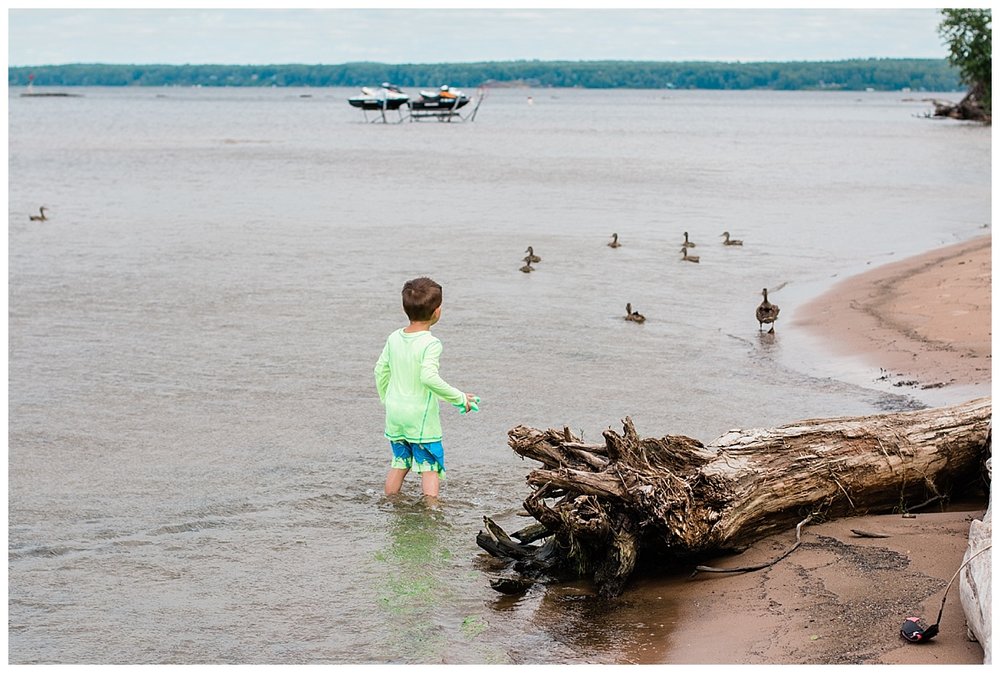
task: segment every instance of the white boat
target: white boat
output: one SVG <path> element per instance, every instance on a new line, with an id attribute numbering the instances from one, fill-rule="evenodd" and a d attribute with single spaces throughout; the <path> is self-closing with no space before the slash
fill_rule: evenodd
<path id="1" fill-rule="evenodd" d="M 409 102 L 410 97 L 398 87 L 385 81 L 380 87 L 374 89 L 367 87 L 361 87 L 361 95 L 348 98 L 349 105 L 366 110 L 396 110 Z"/>
<path id="2" fill-rule="evenodd" d="M 443 85 L 436 91 L 420 90 L 420 97 L 410 104 L 412 109 L 420 111 L 443 110 L 457 110 L 470 102 L 470 98 L 460 90 L 454 89 L 447 85 Z"/>

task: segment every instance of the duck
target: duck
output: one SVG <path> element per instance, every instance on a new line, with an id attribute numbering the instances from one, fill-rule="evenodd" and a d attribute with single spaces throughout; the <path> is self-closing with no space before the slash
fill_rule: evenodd
<path id="1" fill-rule="evenodd" d="M 29 215 L 29 221 L 46 221 L 47 219 L 45 213 L 46 207 L 43 206 L 39 208 L 40 214 L 38 215 Z"/>
<path id="2" fill-rule="evenodd" d="M 622 246 L 618 241 L 618 234 L 613 232 L 611 241 L 607 244 L 609 247 L 616 248 Z"/>
<path id="3" fill-rule="evenodd" d="M 541 258 L 533 253 L 533 246 L 528 246 L 525 252 L 529 254 L 522 260 L 528 262 L 540 262 Z"/>
<path id="4" fill-rule="evenodd" d="M 531 267 L 531 263 L 530 259 L 526 258 L 527 261 L 525 265 L 520 268 L 520 272 L 521 271 L 525 273 L 529 273 L 535 270 Z"/>
<path id="5" fill-rule="evenodd" d="M 700 256 L 689 256 L 687 252 L 687 248 L 682 248 L 683 257 L 683 261 L 686 261 L 696 263 L 700 263 Z"/>
<path id="6" fill-rule="evenodd" d="M 778 306 L 768 301 L 768 292 L 765 287 L 762 292 L 763 300 L 756 310 L 756 318 L 759 323 L 761 332 L 764 323 L 770 323 L 771 327 L 768 333 L 774 333 L 774 323 L 778 316 L 780 310 Z"/>
<path id="7" fill-rule="evenodd" d="M 720 235 L 725 237 L 725 240 L 723 242 L 724 245 L 742 246 L 744 241 L 736 239 L 731 239 L 729 231 L 725 231 Z"/>
<path id="8" fill-rule="evenodd" d="M 645 320 L 645 316 L 637 312 L 632 311 L 632 307 L 630 303 L 626 303 L 626 315 L 624 319 L 628 321 L 636 322 L 642 324 Z"/>
<path id="9" fill-rule="evenodd" d="M 689 241 L 689 235 L 686 231 L 682 234 L 684 235 L 684 239 L 683 248 L 691 248 L 696 247 L 695 243 Z"/>

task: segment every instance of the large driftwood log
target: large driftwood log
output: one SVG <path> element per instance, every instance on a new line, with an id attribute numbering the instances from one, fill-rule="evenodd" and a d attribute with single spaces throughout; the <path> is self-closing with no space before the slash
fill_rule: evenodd
<path id="1" fill-rule="evenodd" d="M 492 555 L 516 561 L 515 569 L 527 577 L 567 573 L 592 576 L 602 594 L 619 594 L 640 557 L 656 567 L 665 568 L 740 550 L 770 534 L 791 528 L 810 515 L 813 520 L 876 512 L 907 511 L 978 485 L 991 419 L 990 397 L 950 407 L 872 416 L 809 420 L 770 429 L 731 430 L 707 446 L 689 437 L 640 438 L 628 417 L 622 434 L 606 429 L 604 445 L 584 444 L 567 429 L 546 431 L 520 426 L 509 431 L 509 444 L 517 454 L 543 463 L 526 477 L 533 491 L 524 502 L 524 509 L 542 525 L 549 538 L 542 546 L 528 544 L 540 537 L 537 526 L 513 534 L 514 541 L 490 519 L 476 541 Z"/>
<path id="2" fill-rule="evenodd" d="M 932 117 L 944 117 L 967 121 L 978 121 L 991 125 L 991 114 L 987 112 L 982 102 L 983 98 L 983 92 L 977 88 L 972 88 L 957 105 L 946 101 L 932 100 L 935 107 Z"/>

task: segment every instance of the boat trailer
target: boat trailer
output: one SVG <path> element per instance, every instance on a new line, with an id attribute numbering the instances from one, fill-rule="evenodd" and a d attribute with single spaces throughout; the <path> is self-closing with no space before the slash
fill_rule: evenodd
<path id="1" fill-rule="evenodd" d="M 474 105 L 470 111 L 463 115 L 459 110 L 460 106 L 428 108 L 421 106 L 410 100 L 395 108 L 397 119 L 391 119 L 387 112 L 392 112 L 393 108 L 389 107 L 387 99 L 381 99 L 382 104 L 374 110 L 374 118 L 369 119 L 368 115 L 369 109 L 361 108 L 367 123 L 401 123 L 405 121 L 416 122 L 431 119 L 441 122 L 474 122 L 478 110 L 487 95 L 488 89 L 484 87 L 479 87 L 476 92 Z"/>

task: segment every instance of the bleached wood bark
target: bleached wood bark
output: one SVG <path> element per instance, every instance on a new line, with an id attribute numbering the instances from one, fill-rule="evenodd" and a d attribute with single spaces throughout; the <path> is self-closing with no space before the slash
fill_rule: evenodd
<path id="1" fill-rule="evenodd" d="M 992 620 L 991 605 L 992 574 L 991 569 L 991 550 L 973 558 L 974 554 L 992 543 L 991 503 L 990 503 L 982 520 L 973 520 L 970 525 L 969 540 L 969 547 L 963 559 L 963 563 L 971 558 L 969 564 L 959 577 L 959 586 L 961 599 L 969 632 L 974 639 L 980 643 L 984 652 L 984 664 L 991 664 L 991 625 Z M 987 464 L 987 472 L 991 475 L 990 460 Z"/>

